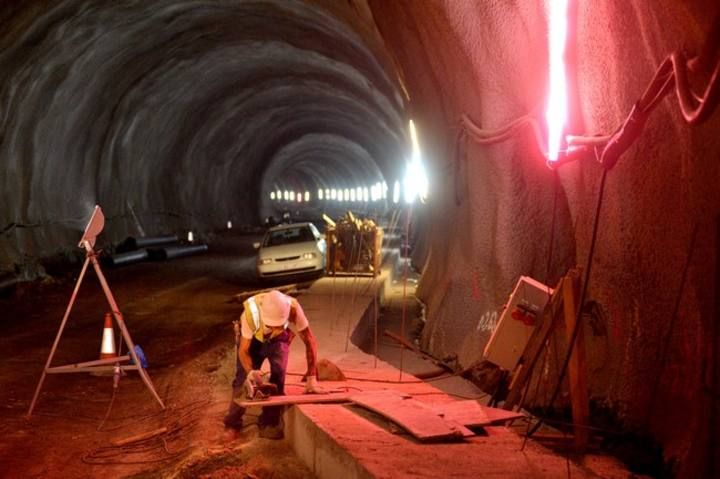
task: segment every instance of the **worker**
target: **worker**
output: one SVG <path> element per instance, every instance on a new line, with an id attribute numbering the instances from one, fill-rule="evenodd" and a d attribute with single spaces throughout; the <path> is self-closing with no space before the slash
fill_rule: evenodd
<path id="1" fill-rule="evenodd" d="M 269 361 L 270 371 L 269 383 L 276 385 L 278 395 L 284 395 L 284 389 L 290 344 L 296 333 L 305 345 L 307 363 L 305 393 L 320 393 L 324 391 L 317 385 L 317 345 L 304 312 L 297 300 L 276 290 L 272 290 L 251 297 L 244 302 L 244 310 L 235 326 L 237 350 L 236 375 L 233 384 L 233 398 L 241 398 L 248 385 L 247 381 L 253 386 L 262 384 L 264 376 L 260 369 L 265 359 Z M 273 407 L 264 407 L 262 413 L 258 419 L 259 435 L 266 438 L 279 439 L 283 438 L 282 405 Z M 231 433 L 242 429 L 245 409 L 231 401 L 228 413 L 224 419 L 225 426 Z"/>

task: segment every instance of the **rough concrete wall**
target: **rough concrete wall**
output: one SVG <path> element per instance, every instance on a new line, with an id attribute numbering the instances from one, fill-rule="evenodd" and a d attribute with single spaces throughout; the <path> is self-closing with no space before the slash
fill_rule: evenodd
<path id="1" fill-rule="evenodd" d="M 269 191 L 282 186 L 304 191 L 352 176 L 356 186 L 396 178 L 406 150 L 404 102 L 392 73 L 370 40 L 372 31 L 366 17 L 353 26 L 340 20 L 357 14 L 350 4 L 336 4 L 335 16 L 314 3 L 297 0 L 267 0 L 243 2 L 169 0 L 113 2 L 98 0 L 35 1 L 2 3 L 0 11 L 0 272 L 19 264 L 26 271 L 35 259 L 73 249 L 95 203 L 101 204 L 108 220 L 104 239 L 114 241 L 140 233 L 138 223 L 148 235 L 194 230 L 207 231 L 223 227 L 228 219 L 237 224 L 256 224 L 269 203 Z"/>
<path id="2" fill-rule="evenodd" d="M 459 117 L 467 113 L 483 128 L 494 129 L 528 112 L 541 118 L 547 78 L 546 16 L 544 2 L 480 2 L 452 0 L 378 2 L 370 1 L 379 28 L 402 68 L 432 172 L 433 195 L 430 258 L 419 292 L 429 306 L 423 344 L 439 357 L 456 353 L 464 366 L 480 358 L 497 312 L 520 275 L 528 275 L 553 285 L 570 265 L 586 265 L 602 169 L 591 159 L 560 168 L 554 244 L 548 269 L 554 184 L 529 132 L 495 146 L 478 146 L 469 139 L 457 143 Z M 611 408 L 630 430 L 649 432 L 664 445 L 666 458 L 679 458 L 681 476 L 700 472 L 707 464 L 711 401 L 706 387 L 715 372 L 714 354 L 715 222 L 720 206 L 720 113 L 696 128 L 682 122 L 675 97 L 668 97 L 649 119 L 645 133 L 608 174 L 588 297 L 601 305 L 607 322 L 585 328 L 592 399 Z M 714 1 L 605 2 L 579 2 L 574 24 L 577 31 L 573 129 L 575 134 L 611 133 L 624 119 L 666 54 L 682 46 L 699 49 L 718 9 Z M 690 265 L 684 285 L 681 274 L 690 254 Z M 698 238 L 690 251 L 693 228 Z"/>

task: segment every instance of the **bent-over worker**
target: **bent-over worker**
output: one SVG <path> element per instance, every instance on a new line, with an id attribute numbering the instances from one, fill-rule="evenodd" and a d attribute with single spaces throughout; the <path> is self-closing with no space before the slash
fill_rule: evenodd
<path id="1" fill-rule="evenodd" d="M 304 312 L 297 300 L 276 290 L 272 290 L 251 297 L 244 302 L 244 310 L 239 319 L 239 328 L 236 326 L 236 338 L 238 342 L 236 367 L 237 371 L 233 384 L 233 398 L 240 397 L 247 379 L 256 382 L 262 381 L 261 366 L 265 359 L 270 363 L 270 383 L 276 386 L 278 395 L 284 395 L 285 378 L 287 370 L 290 343 L 295 334 L 290 328 L 294 329 L 305 345 L 307 365 L 305 393 L 322 392 L 317 384 L 317 345 Z M 273 407 L 264 407 L 258 421 L 261 437 L 274 438 L 283 438 L 282 405 Z M 244 409 L 232 401 L 228 412 L 224 419 L 225 426 L 236 430 L 242 428 Z"/>

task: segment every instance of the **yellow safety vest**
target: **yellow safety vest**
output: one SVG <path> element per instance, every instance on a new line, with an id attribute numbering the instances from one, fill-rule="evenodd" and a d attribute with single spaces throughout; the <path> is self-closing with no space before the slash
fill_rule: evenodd
<path id="1" fill-rule="evenodd" d="M 264 333 L 264 325 L 262 318 L 261 311 L 256 300 L 256 295 L 247 299 L 244 303 L 244 308 L 246 320 L 255 338 L 262 342 L 266 339 Z M 295 307 L 296 300 L 294 298 L 290 298 L 290 305 L 291 309 Z M 287 319 L 284 325 L 284 329 L 288 329 L 288 322 Z M 274 333 L 269 339 L 271 339 L 281 333 Z"/>

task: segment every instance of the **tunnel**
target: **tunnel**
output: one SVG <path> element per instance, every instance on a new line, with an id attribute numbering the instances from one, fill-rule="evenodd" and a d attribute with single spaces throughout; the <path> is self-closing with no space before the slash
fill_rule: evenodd
<path id="1" fill-rule="evenodd" d="M 170 0 L 107 2 L 94 0 L 3 2 L 0 12 L 0 285 L 40 284 L 65 271 L 77 271 L 85 253 L 76 246 L 95 204 L 105 212 L 104 243 L 110 251 L 128 237 L 193 234 L 210 244 L 222 231 L 259 229 L 269 218 L 339 216 L 350 208 L 379 216 L 397 213 L 419 280 L 416 297 L 424 306 L 424 327 L 417 343 L 424 351 L 466 370 L 479 362 L 509 295 L 522 275 L 553 287 L 575 266 L 581 280 L 577 335 L 584 337 L 591 424 L 644 447 L 666 477 L 717 477 L 720 278 L 720 115 L 717 111 L 720 40 L 720 8 L 716 1 L 525 0 L 517 3 L 458 0 Z M 529 409 L 560 414 L 570 406 L 566 392 L 553 390 L 564 363 L 561 355 L 547 358 Z M 407 174 L 416 157 L 422 161 L 428 185 L 424 198 L 408 203 L 393 193 L 419 187 Z M 559 126 L 546 113 L 558 101 L 565 116 Z M 2 323 L 24 321 L 3 316 Z"/>

